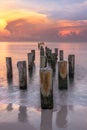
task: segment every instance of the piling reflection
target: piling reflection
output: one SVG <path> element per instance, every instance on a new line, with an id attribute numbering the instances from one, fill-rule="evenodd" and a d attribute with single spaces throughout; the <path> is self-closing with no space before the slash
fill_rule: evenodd
<path id="1" fill-rule="evenodd" d="M 70 78 L 69 80 L 69 84 L 72 88 L 74 85 L 74 78 Z"/>
<path id="2" fill-rule="evenodd" d="M 39 130 L 52 130 L 52 118 L 53 110 L 42 110 L 41 113 L 41 129 Z"/>
<path id="3" fill-rule="evenodd" d="M 8 104 L 6 109 L 8 110 L 6 111 L 12 111 L 13 110 L 12 103 L 10 103 Z"/>
<path id="4" fill-rule="evenodd" d="M 56 123 L 59 129 L 60 128 L 66 128 L 67 126 L 67 106 L 61 106 L 61 108 L 59 112 L 57 114 Z"/>
<path id="5" fill-rule="evenodd" d="M 18 120 L 21 122 L 28 122 L 27 110 L 26 106 L 21 106 L 19 107 Z"/>

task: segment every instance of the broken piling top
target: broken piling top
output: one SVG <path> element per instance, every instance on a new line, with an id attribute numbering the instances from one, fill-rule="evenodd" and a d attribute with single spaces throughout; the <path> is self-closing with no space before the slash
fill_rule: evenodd
<path id="1" fill-rule="evenodd" d="M 27 89 L 27 74 L 26 61 L 18 61 L 17 64 L 17 66 L 19 74 L 19 85 L 20 89 Z"/>
<path id="2" fill-rule="evenodd" d="M 58 64 L 58 77 L 59 85 L 59 89 L 67 89 L 67 61 L 59 61 Z"/>
<path id="3" fill-rule="evenodd" d="M 50 92 L 51 89 L 52 91 L 52 70 L 50 68 L 46 67 L 47 68 L 41 68 L 40 71 L 40 78 L 41 88 L 41 92 L 43 96 L 49 96 Z"/>
<path id="4" fill-rule="evenodd" d="M 6 61 L 7 73 L 7 77 L 8 79 L 12 79 L 13 75 L 12 68 L 12 61 L 11 57 L 6 57 Z"/>
<path id="5" fill-rule="evenodd" d="M 69 70 L 69 78 L 74 78 L 75 65 L 75 55 L 74 54 L 70 54 L 68 57 Z"/>

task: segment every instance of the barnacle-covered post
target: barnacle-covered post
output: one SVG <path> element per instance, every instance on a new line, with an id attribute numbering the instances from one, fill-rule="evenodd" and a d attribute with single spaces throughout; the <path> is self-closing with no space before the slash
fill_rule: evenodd
<path id="1" fill-rule="evenodd" d="M 59 53 L 59 57 L 60 61 L 64 60 L 64 54 L 63 50 L 60 50 Z"/>
<path id="2" fill-rule="evenodd" d="M 45 56 L 41 56 L 40 59 L 40 68 L 48 67 L 47 66 L 47 57 Z"/>
<path id="3" fill-rule="evenodd" d="M 67 83 L 67 61 L 59 61 L 58 64 L 58 77 L 59 85 L 59 89 L 63 90 L 61 89 L 67 89 L 68 84 Z"/>
<path id="4" fill-rule="evenodd" d="M 40 89 L 41 99 L 41 108 L 44 109 L 52 109 L 53 107 L 53 88 L 52 83 L 53 85 L 52 78 L 52 70 L 49 68 L 41 68 L 40 71 L 40 81 L 41 85 Z"/>
<path id="5" fill-rule="evenodd" d="M 12 61 L 11 57 L 6 57 L 6 61 L 7 73 L 7 79 L 10 80 L 11 80 L 13 76 L 12 67 Z"/>
<path id="6" fill-rule="evenodd" d="M 69 55 L 68 58 L 69 70 L 69 78 L 74 78 L 75 65 L 75 55 Z"/>
<path id="7" fill-rule="evenodd" d="M 17 65 L 19 74 L 19 85 L 20 89 L 24 89 L 23 90 L 27 89 L 27 72 L 26 65 L 26 61 L 18 61 Z"/>

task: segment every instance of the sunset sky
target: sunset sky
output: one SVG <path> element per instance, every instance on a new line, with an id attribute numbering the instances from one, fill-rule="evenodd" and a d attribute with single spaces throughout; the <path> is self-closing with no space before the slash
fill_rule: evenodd
<path id="1" fill-rule="evenodd" d="M 77 41 L 82 41 L 86 42 L 87 40 L 87 0 L 0 0 L 0 41 Z"/>

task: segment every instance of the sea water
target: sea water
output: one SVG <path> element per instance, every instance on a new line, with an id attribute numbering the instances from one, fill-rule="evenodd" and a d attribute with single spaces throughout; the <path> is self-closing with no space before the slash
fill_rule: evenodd
<path id="1" fill-rule="evenodd" d="M 40 109 L 40 80 L 39 76 L 40 64 L 40 57 L 39 53 L 38 44 L 37 42 L 1 42 L 0 45 L 0 104 L 6 103 L 8 104 L 9 103 L 21 105 L 31 107 L 33 107 L 37 109 Z M 54 48 L 58 48 L 60 50 L 64 50 L 64 59 L 67 60 L 68 60 L 68 55 L 71 54 L 75 54 L 75 77 L 73 82 L 68 81 L 68 90 L 63 91 L 59 91 L 58 86 L 58 65 L 56 65 L 56 72 L 53 78 L 53 83 L 54 103 L 54 111 L 56 111 L 59 105 L 82 105 L 87 106 L 87 44 L 85 43 L 66 43 L 48 42 L 44 45 L 52 49 L 53 53 L 54 52 Z M 18 75 L 17 62 L 20 61 L 25 60 L 27 63 L 27 53 L 31 52 L 32 49 L 35 49 L 36 53 L 35 62 L 33 70 L 33 73 L 31 74 L 27 71 L 28 82 L 27 80 L 28 87 L 27 91 L 23 91 L 19 90 L 19 79 Z M 13 75 L 13 82 L 11 83 L 8 82 L 6 76 L 6 57 L 12 57 Z"/>

